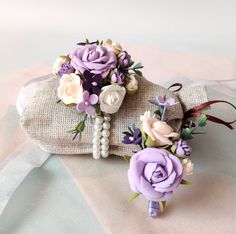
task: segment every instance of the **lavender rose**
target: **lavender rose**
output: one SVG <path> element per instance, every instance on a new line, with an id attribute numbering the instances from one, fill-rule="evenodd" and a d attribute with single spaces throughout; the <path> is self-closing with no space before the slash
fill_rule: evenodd
<path id="1" fill-rule="evenodd" d="M 155 201 L 165 201 L 171 198 L 173 192 L 179 185 L 182 179 L 183 175 L 183 167 L 181 161 L 177 157 L 173 155 L 168 151 L 164 149 L 151 148 L 147 148 L 138 152 L 131 157 L 130 166 L 128 173 L 128 177 L 130 186 L 132 190 L 136 193 L 140 193 L 144 195 L 148 200 Z"/>
<path id="2" fill-rule="evenodd" d="M 71 65 L 76 69 L 82 73 L 87 70 L 91 73 L 95 74 L 99 74 L 104 78 L 107 76 L 111 69 L 115 68 L 117 63 L 116 54 L 112 51 L 108 51 L 106 47 L 99 45 L 89 44 L 82 47 L 78 48 L 71 52 L 69 56 L 71 59 Z"/>

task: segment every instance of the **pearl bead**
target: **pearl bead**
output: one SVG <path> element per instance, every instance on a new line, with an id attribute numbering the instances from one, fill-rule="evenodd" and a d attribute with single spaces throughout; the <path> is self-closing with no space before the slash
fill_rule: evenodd
<path id="1" fill-rule="evenodd" d="M 102 136 L 105 137 L 109 137 L 110 133 L 110 131 L 105 129 L 102 131 Z"/>
<path id="2" fill-rule="evenodd" d="M 103 126 L 103 129 L 110 129 L 110 125 L 111 126 L 109 122 L 104 122 L 102 126 Z"/>
<path id="3" fill-rule="evenodd" d="M 95 124 L 100 125 L 102 124 L 104 120 L 103 117 L 99 116 L 95 118 Z"/>
<path id="4" fill-rule="evenodd" d="M 104 121 L 105 121 L 109 122 L 111 119 L 112 118 L 108 115 L 106 116 L 104 116 Z"/>
<path id="5" fill-rule="evenodd" d="M 100 153 L 93 153 L 93 158 L 95 159 L 99 159 L 101 157 Z"/>
<path id="6" fill-rule="evenodd" d="M 102 125 L 99 125 L 95 124 L 94 127 L 95 130 L 97 130 L 101 131 L 102 129 Z"/>
<path id="7" fill-rule="evenodd" d="M 109 143 L 109 139 L 107 138 L 102 137 L 101 140 L 101 144 L 105 144 L 104 145 Z"/>
<path id="8" fill-rule="evenodd" d="M 102 149 L 101 153 L 102 157 L 106 158 L 107 157 L 109 156 L 109 152 L 107 151 L 103 151 Z"/>
<path id="9" fill-rule="evenodd" d="M 94 138 L 100 138 L 101 136 L 101 131 L 99 131 L 95 130 L 94 132 L 94 136 L 93 134 Z"/>
<path id="10" fill-rule="evenodd" d="M 101 147 L 102 152 L 104 149 L 104 151 L 108 151 L 109 147 L 109 145 L 107 144 L 102 144 Z"/>
<path id="11" fill-rule="evenodd" d="M 95 145 L 99 145 L 100 143 L 100 138 L 94 137 L 93 140 L 93 144 Z"/>
<path id="12" fill-rule="evenodd" d="M 93 152 L 99 152 L 100 150 L 100 145 L 95 145 L 94 143 L 93 148 Z"/>

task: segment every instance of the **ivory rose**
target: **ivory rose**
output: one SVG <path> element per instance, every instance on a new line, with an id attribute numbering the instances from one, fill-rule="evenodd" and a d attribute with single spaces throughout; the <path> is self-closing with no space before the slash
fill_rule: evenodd
<path id="1" fill-rule="evenodd" d="M 99 97 L 101 111 L 107 113 L 112 114 L 118 111 L 122 103 L 126 93 L 126 89 L 123 87 L 116 85 L 109 85 L 102 88 L 102 91 Z"/>
<path id="2" fill-rule="evenodd" d="M 135 74 L 129 74 L 128 77 L 126 84 L 127 93 L 130 94 L 135 94 L 137 92 L 138 88 L 138 81 L 135 76 Z"/>
<path id="3" fill-rule="evenodd" d="M 122 50 L 122 46 L 118 43 L 113 42 L 111 39 L 108 39 L 104 41 L 102 45 L 104 46 L 109 50 L 113 51 L 117 54 L 119 54 Z"/>
<path id="4" fill-rule="evenodd" d="M 142 129 L 151 139 L 153 141 L 158 145 L 156 146 L 171 145 L 173 144 L 171 140 L 169 138 L 173 137 L 175 138 L 179 136 L 179 134 L 172 129 L 166 122 L 160 121 L 160 120 L 156 118 L 151 116 L 151 112 L 150 111 L 146 111 L 144 115 L 140 118 L 142 122 Z"/>
<path id="5" fill-rule="evenodd" d="M 66 104 L 76 104 L 82 101 L 82 97 L 83 91 L 82 82 L 79 76 L 73 73 L 69 74 L 64 74 L 60 80 L 60 85 L 58 88 L 58 97 Z"/>

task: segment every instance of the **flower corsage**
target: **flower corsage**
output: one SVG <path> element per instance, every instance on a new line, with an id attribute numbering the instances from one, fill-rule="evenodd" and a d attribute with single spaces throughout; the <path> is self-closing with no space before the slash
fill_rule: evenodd
<path id="1" fill-rule="evenodd" d="M 88 40 L 78 43 L 78 47 L 67 55 L 59 57 L 53 65 L 53 74 L 57 76 L 60 82 L 58 89 L 59 102 L 61 102 L 67 106 L 75 106 L 79 114 L 84 115 L 83 120 L 79 122 L 77 126 L 68 132 L 74 134 L 73 140 L 77 135 L 81 135 L 85 128 L 86 122 L 89 118 L 93 120 L 95 130 L 94 134 L 93 155 L 94 158 L 107 157 L 109 153 L 108 148 L 109 148 L 110 122 L 110 115 L 117 112 L 125 99 L 126 93 L 131 95 L 136 93 L 138 89 L 138 82 L 135 76 L 142 76 L 140 69 L 144 68 L 141 63 L 135 64 L 130 55 L 119 43 L 115 43 L 109 40 L 91 42 Z"/>
<path id="2" fill-rule="evenodd" d="M 207 102 L 193 108 L 185 113 L 182 126 L 179 132 L 175 132 L 166 122 L 165 114 L 169 107 L 176 105 L 174 98 L 170 98 L 159 96 L 149 102 L 156 105 L 157 109 L 154 114 L 147 110 L 140 118 L 141 123 L 138 128 L 134 123 L 127 131 L 123 132 L 124 136 L 123 141 L 124 144 L 132 144 L 136 145 L 137 149 L 132 156 L 123 157 L 129 162 L 128 179 L 131 190 L 134 192 L 129 199 L 129 202 L 142 194 L 148 201 L 148 210 L 149 216 L 154 217 L 165 210 L 167 201 L 171 199 L 176 189 L 181 185 L 188 185 L 190 182 L 184 178 L 187 176 L 193 174 L 193 164 L 190 158 L 192 150 L 187 141 L 192 138 L 196 134 L 202 134 L 203 132 L 198 130 L 206 125 L 207 120 L 222 124 L 230 129 L 234 128 L 230 125 L 236 121 L 226 122 L 213 116 L 202 113 L 201 110 L 215 103 L 222 102 L 229 104 L 235 108 L 235 106 L 228 102 L 219 100 Z"/>

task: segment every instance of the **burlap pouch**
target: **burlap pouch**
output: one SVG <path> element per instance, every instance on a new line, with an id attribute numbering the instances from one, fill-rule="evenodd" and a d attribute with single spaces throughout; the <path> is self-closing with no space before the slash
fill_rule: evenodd
<path id="1" fill-rule="evenodd" d="M 72 135 L 68 131 L 76 126 L 82 119 L 75 107 L 67 107 L 61 103 L 57 103 L 58 100 L 57 91 L 59 84 L 59 80 L 52 75 L 49 80 L 43 82 L 38 89 L 31 101 L 24 110 L 21 117 L 21 122 L 24 129 L 31 139 L 35 140 L 42 149 L 50 153 L 63 154 L 88 154 L 92 153 L 93 126 L 88 120 L 81 139 L 72 140 Z M 205 87 L 199 86 L 182 89 L 177 95 L 167 89 L 152 83 L 141 77 L 139 79 L 139 89 L 137 94 L 133 95 L 126 95 L 123 103 L 119 111 L 111 116 L 111 121 L 110 150 L 110 154 L 123 156 L 132 154 L 132 151 L 136 149 L 134 145 L 126 145 L 122 144 L 123 135 L 122 132 L 127 130 L 128 125 L 140 122 L 140 117 L 146 110 L 155 111 L 157 107 L 147 101 L 157 96 L 173 97 L 179 103 L 167 109 L 165 117 L 165 121 L 175 129 L 175 131 L 179 131 L 181 125 L 184 112 L 194 106 L 207 101 L 207 97 Z"/>

